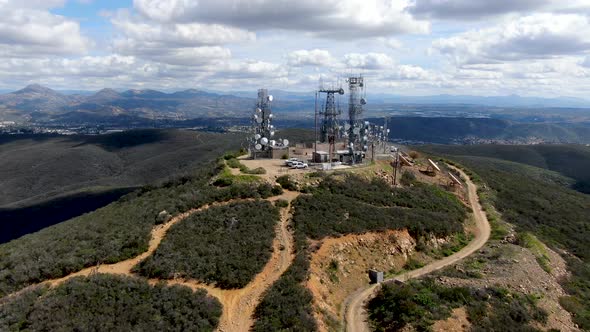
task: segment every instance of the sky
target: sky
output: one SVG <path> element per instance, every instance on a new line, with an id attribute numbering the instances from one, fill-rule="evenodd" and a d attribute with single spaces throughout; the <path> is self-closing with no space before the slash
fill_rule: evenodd
<path id="1" fill-rule="evenodd" d="M 431 95 L 440 94 L 492 96 L 513 94 L 543 97 L 569 96 L 585 98 L 590 95 L 590 0 L 215 0 L 0 0 L 0 90 L 12 90 L 35 82 L 59 90 L 139 89 L 180 90 L 189 88 L 228 91 L 252 91 L 263 88 L 297 91 L 314 91 L 320 85 L 340 85 L 348 75 L 364 75 L 368 92 L 401 95 Z"/>

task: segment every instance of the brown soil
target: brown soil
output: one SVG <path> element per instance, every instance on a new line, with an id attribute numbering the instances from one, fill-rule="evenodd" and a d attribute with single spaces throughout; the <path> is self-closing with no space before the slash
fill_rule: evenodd
<path id="1" fill-rule="evenodd" d="M 334 330 L 336 326 L 326 326 L 342 321 L 341 304 L 347 296 L 359 288 L 369 283 L 368 269 L 376 269 L 380 271 L 401 270 L 408 258 L 414 251 L 416 243 L 406 230 L 401 231 L 389 230 L 384 232 L 374 233 L 368 233 L 360 235 L 349 235 L 337 238 L 322 239 L 319 250 L 312 254 L 310 266 L 310 276 L 307 285 L 314 297 L 314 304 L 316 316 L 320 331 Z"/>
<path id="2" fill-rule="evenodd" d="M 218 327 L 218 331 L 248 331 L 253 324 L 252 315 L 263 292 L 275 282 L 291 264 L 294 258 L 293 251 L 293 239 L 288 227 L 291 217 L 290 203 L 298 196 L 298 192 L 285 191 L 282 195 L 269 198 L 269 202 L 281 199 L 289 200 L 289 207 L 281 209 L 281 219 L 276 228 L 276 237 L 273 243 L 273 252 L 269 261 L 258 275 L 245 288 L 233 290 L 223 290 L 194 280 L 176 279 L 172 280 L 150 279 L 149 283 L 154 284 L 163 282 L 170 285 L 181 285 L 189 287 L 194 290 L 199 289 L 204 289 L 211 295 L 217 298 L 223 306 L 223 310 Z M 95 273 L 121 274 L 131 276 L 136 276 L 130 271 L 133 267 L 155 251 L 170 228 L 175 224 L 183 220 L 192 214 L 207 209 L 212 206 L 226 205 L 238 201 L 248 201 L 241 199 L 212 204 L 188 211 L 173 218 L 165 224 L 156 226 L 152 231 L 149 246 L 147 251 L 133 258 L 118 263 L 101 265 L 84 269 L 61 278 L 46 281 L 39 284 L 27 287 L 27 289 L 43 284 L 54 287 L 76 276 L 86 276 Z M 25 290 L 22 290 L 11 295 L 13 296 Z"/>
<path id="3" fill-rule="evenodd" d="M 506 288 L 514 292 L 541 296 L 538 305 L 549 313 L 547 325 L 538 327 L 544 329 L 557 329 L 563 331 L 577 331 L 576 325 L 572 322 L 570 314 L 559 305 L 559 297 L 567 295 L 558 282 L 568 276 L 566 263 L 559 255 L 550 249 L 546 247 L 550 260 L 551 273 L 546 272 L 541 268 L 532 252 L 528 249 L 513 244 L 494 242 L 483 249 L 472 258 L 486 262 L 479 271 L 483 277 L 479 278 L 453 277 L 441 276 L 436 279 L 445 286 L 468 286 L 476 288 L 483 288 L 495 286 Z M 469 268 L 460 263 L 455 268 L 458 272 Z M 499 256 L 499 258 L 489 258 Z"/>
<path id="4" fill-rule="evenodd" d="M 447 320 L 438 321 L 433 324 L 432 329 L 435 332 L 464 332 L 470 330 L 471 324 L 467 318 L 467 314 L 465 308 L 461 307 L 453 310 L 451 316 Z"/>
<path id="5" fill-rule="evenodd" d="M 421 268 L 407 272 L 390 279 L 392 280 L 404 281 L 431 273 L 446 266 L 454 264 L 478 251 L 486 243 L 489 238 L 491 229 L 486 216 L 481 207 L 477 194 L 477 188 L 464 172 L 460 171 L 462 177 L 467 179 L 469 203 L 473 210 L 473 214 L 476 225 L 474 234 L 475 238 L 465 247 L 458 252 L 452 255 L 431 263 Z M 345 301 L 344 309 L 345 311 L 345 322 L 347 330 L 354 331 L 368 331 L 363 305 L 367 299 L 371 298 L 380 285 L 367 286 L 350 295 Z"/>

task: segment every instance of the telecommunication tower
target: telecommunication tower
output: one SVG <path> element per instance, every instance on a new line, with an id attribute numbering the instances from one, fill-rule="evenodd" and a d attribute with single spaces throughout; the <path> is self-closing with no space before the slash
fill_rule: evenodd
<path id="1" fill-rule="evenodd" d="M 320 110 L 319 115 L 323 117 L 321 121 L 320 134 L 319 141 L 322 143 L 329 143 L 329 160 L 332 160 L 332 155 L 335 150 L 335 143 L 340 134 L 340 129 L 338 121 L 338 117 L 342 113 L 336 102 L 336 94 L 343 95 L 345 90 L 342 88 L 332 88 L 328 89 L 320 86 L 319 93 L 326 93 L 326 101 L 322 110 Z M 318 95 L 316 93 L 316 106 L 317 104 L 317 99 Z"/>
<path id="2" fill-rule="evenodd" d="M 287 140 L 276 140 L 273 138 L 275 134 L 275 129 L 272 123 L 273 117 L 271 106 L 273 100 L 273 96 L 268 94 L 268 89 L 259 89 L 257 102 L 252 117 L 252 136 L 249 138 L 251 155 L 254 159 L 259 158 L 267 158 L 271 157 L 273 148 L 286 148 L 289 144 Z"/>
<path id="3" fill-rule="evenodd" d="M 358 161 L 363 152 L 367 151 L 368 147 L 368 123 L 362 122 L 363 106 L 366 105 L 364 78 L 361 76 L 348 77 L 347 81 L 349 89 L 349 118 L 348 123 L 345 124 L 345 129 L 348 133 L 349 149 L 350 153 L 353 157 L 353 163 Z"/>
<path id="4" fill-rule="evenodd" d="M 341 110 L 337 107 L 336 103 L 335 94 L 343 95 L 345 90 L 341 88 L 337 89 L 323 89 L 323 88 L 318 91 L 321 93 L 326 93 L 327 95 L 324 109 L 320 111 L 319 115 L 323 116 L 323 119 L 321 127 L 320 142 L 324 143 L 334 141 L 338 135 L 339 131 L 338 117 L 341 113 Z"/>

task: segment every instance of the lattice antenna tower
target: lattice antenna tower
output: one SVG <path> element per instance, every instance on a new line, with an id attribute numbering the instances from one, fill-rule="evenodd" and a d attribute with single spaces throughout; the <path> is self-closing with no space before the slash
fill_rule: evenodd
<path id="1" fill-rule="evenodd" d="M 345 129 L 348 133 L 349 147 L 351 154 L 361 150 L 366 151 L 368 143 L 368 125 L 362 119 L 364 105 L 366 105 L 365 88 L 364 78 L 360 75 L 358 76 L 351 76 L 345 81 L 348 83 L 349 93 L 349 105 L 348 110 L 349 116 L 348 123 L 345 124 Z"/>
<path id="2" fill-rule="evenodd" d="M 276 143 L 273 138 L 274 134 L 274 125 L 272 124 L 273 116 L 271 106 L 273 100 L 273 96 L 268 94 L 268 89 L 259 89 L 257 102 L 252 117 L 252 121 L 253 135 L 250 140 L 251 151 L 258 152 L 269 151 Z"/>
<path id="3" fill-rule="evenodd" d="M 319 114 L 322 119 L 320 130 L 320 142 L 325 143 L 333 143 L 339 135 L 339 129 L 338 116 L 342 113 L 336 102 L 336 95 L 344 95 L 344 89 L 340 87 L 336 88 L 333 87 L 329 88 L 321 87 L 318 93 L 326 93 L 326 99 L 322 109 L 320 110 Z"/>

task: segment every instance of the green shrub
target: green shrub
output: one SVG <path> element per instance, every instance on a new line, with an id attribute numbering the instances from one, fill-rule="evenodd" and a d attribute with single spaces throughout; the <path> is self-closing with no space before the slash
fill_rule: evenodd
<path id="1" fill-rule="evenodd" d="M 87 277 L 79 277 L 73 278 L 52 289 L 45 286 L 38 287 L 7 299 L 0 307 L 0 331 L 18 331 L 22 330 L 37 331 L 213 331 L 217 326 L 222 310 L 221 305 L 215 298 L 208 296 L 204 290 L 192 291 L 189 287 L 175 286 L 170 287 L 159 284 L 152 286 L 142 279 L 113 275 L 98 274 Z"/>
<path id="2" fill-rule="evenodd" d="M 210 187 L 207 183 L 219 168 L 204 167 L 190 180 L 177 185 L 141 190 L 125 196 L 118 201 L 95 211 L 22 237 L 16 240 L 0 245 L 0 298 L 29 285 L 50 279 L 59 278 L 87 267 L 99 264 L 118 262 L 138 255 L 147 250 L 152 228 L 164 220 L 157 218 L 163 210 L 173 215 L 217 201 L 225 201 L 235 198 L 257 198 L 272 195 L 273 189 L 270 185 L 260 185 L 256 183 L 235 183 L 223 188 Z"/>
<path id="3" fill-rule="evenodd" d="M 154 254 L 140 263 L 135 270 L 145 277 L 171 279 L 177 277 L 191 278 L 208 283 L 212 283 L 221 288 L 241 288 L 247 285 L 263 268 L 270 257 L 272 250 L 272 242 L 275 236 L 274 227 L 279 218 L 278 210 L 267 201 L 256 201 L 254 202 L 233 203 L 227 206 L 213 207 L 187 218 L 171 228 Z"/>
<path id="4" fill-rule="evenodd" d="M 233 168 L 241 168 L 242 166 L 242 165 L 239 160 L 238 160 L 235 158 L 229 158 L 231 159 L 226 159 L 226 164 L 227 162 L 228 167 Z"/>
<path id="5" fill-rule="evenodd" d="M 280 184 L 282 188 L 288 190 L 295 191 L 298 189 L 296 184 L 292 182 L 292 181 L 289 175 L 285 175 L 278 177 L 276 180 L 276 182 Z"/>
<path id="6" fill-rule="evenodd" d="M 265 169 L 261 167 L 257 167 L 259 168 L 252 169 L 248 169 L 244 171 L 243 172 L 243 173 L 248 174 L 259 175 L 266 174 L 266 169 Z"/>
<path id="7" fill-rule="evenodd" d="M 409 171 L 404 171 L 400 180 L 400 183 L 405 186 L 408 186 L 416 182 L 416 179 L 415 174 Z"/>
<path id="8" fill-rule="evenodd" d="M 296 256 L 292 265 L 265 293 L 255 312 L 254 331 L 316 331 L 317 327 L 313 317 L 313 298 L 310 292 L 304 285 L 309 275 L 309 249 L 307 245 L 307 238 L 319 240 L 325 237 L 353 233 L 361 233 L 372 230 L 398 229 L 405 228 L 416 234 L 448 234 L 462 230 L 462 223 L 466 215 L 464 207 L 456 198 L 433 186 L 418 186 L 392 192 L 389 185 L 380 180 L 368 181 L 353 174 L 342 180 L 329 176 L 322 180 L 318 188 L 311 191 L 312 195 L 301 195 L 291 204 L 294 208 L 293 229 L 295 238 Z M 328 265 L 331 280 L 338 283 L 338 264 L 335 260 Z"/>
<path id="9" fill-rule="evenodd" d="M 418 331 L 429 331 L 434 321 L 450 318 L 452 309 L 465 306 L 474 331 L 536 331 L 531 322 L 546 323 L 547 313 L 537 306 L 537 300 L 534 296 L 511 293 L 504 289 L 494 287 L 481 289 L 462 287 L 446 287 L 439 285 L 432 279 L 413 280 L 401 285 L 390 283 L 383 284 L 375 297 L 368 302 L 367 307 L 369 322 L 374 331 L 386 331 L 403 330 L 408 324 Z"/>
<path id="10" fill-rule="evenodd" d="M 289 202 L 287 200 L 281 199 L 277 199 L 279 200 L 275 201 L 275 206 L 280 208 L 284 208 L 289 206 Z"/>

